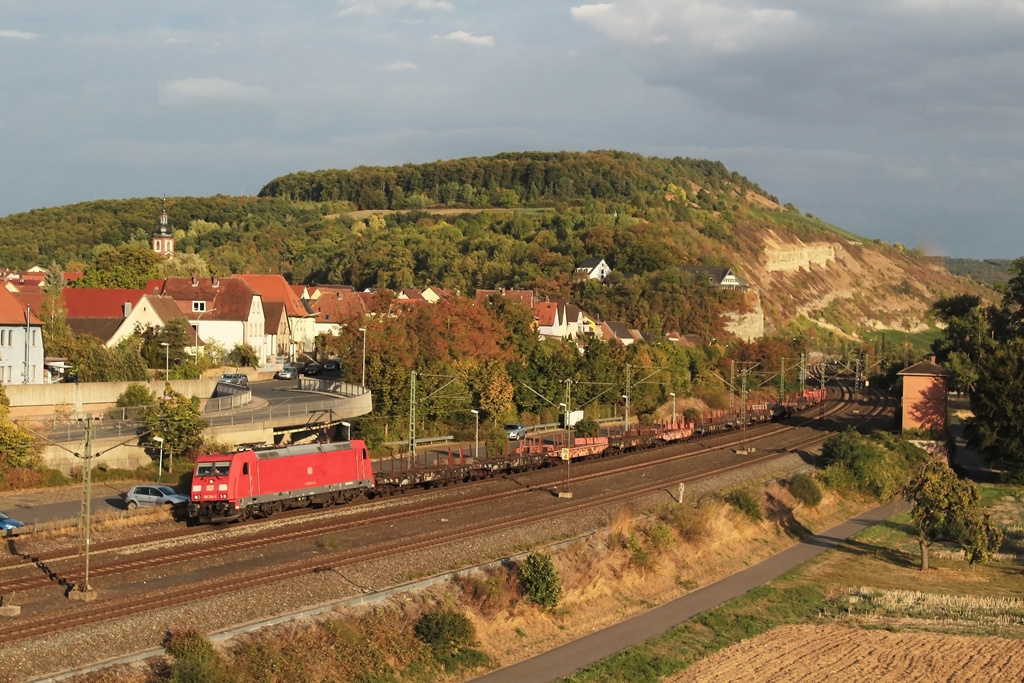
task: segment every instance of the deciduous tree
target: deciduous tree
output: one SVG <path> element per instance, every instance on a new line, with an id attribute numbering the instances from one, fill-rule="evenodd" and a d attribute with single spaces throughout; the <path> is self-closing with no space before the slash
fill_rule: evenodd
<path id="1" fill-rule="evenodd" d="M 962 480 L 942 461 L 933 459 L 924 464 L 916 473 L 903 491 L 903 496 L 914 505 L 911 514 L 911 525 L 915 530 L 921 550 L 921 571 L 928 570 L 928 549 L 935 543 L 941 541 L 955 542 L 962 547 L 970 564 L 986 562 L 1002 543 L 1002 532 L 992 521 L 989 515 L 980 508 L 977 487 L 970 481 Z"/>

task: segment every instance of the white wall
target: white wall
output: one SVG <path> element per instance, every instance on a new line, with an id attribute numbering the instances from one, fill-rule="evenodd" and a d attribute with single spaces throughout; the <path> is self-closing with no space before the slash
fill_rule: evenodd
<path id="1" fill-rule="evenodd" d="M 0 326 L 0 343 L 0 380 L 4 385 L 44 384 L 44 354 L 41 327 L 37 325 L 28 330 L 29 340 L 27 378 L 26 375 L 25 356 L 26 326 L 5 326 Z"/>

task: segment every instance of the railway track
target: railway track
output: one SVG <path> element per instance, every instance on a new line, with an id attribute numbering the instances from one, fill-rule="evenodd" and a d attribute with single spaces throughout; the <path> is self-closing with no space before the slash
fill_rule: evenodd
<path id="1" fill-rule="evenodd" d="M 440 501 L 418 504 L 415 508 L 382 512 L 372 511 L 360 515 L 359 504 L 345 509 L 355 514 L 339 521 L 320 519 L 288 529 L 275 528 L 262 532 L 249 533 L 243 538 L 225 539 L 224 534 L 208 527 L 161 534 L 147 538 L 138 545 L 145 545 L 167 540 L 183 540 L 187 537 L 214 536 L 209 543 L 191 548 L 178 547 L 170 557 L 164 552 L 149 553 L 129 560 L 122 559 L 92 564 L 90 579 L 110 577 L 156 567 L 161 567 L 278 544 L 349 531 L 366 525 L 399 522 L 415 516 L 452 511 L 482 503 L 496 503 L 539 490 L 551 488 L 556 481 L 542 481 L 518 489 L 487 494 L 462 501 Z M 753 437 L 731 435 L 726 441 L 692 450 L 693 442 L 633 453 L 645 458 L 643 462 L 619 465 L 577 475 L 574 482 L 579 483 L 691 458 L 740 445 L 751 438 L 766 439 L 813 423 L 816 418 L 802 417 L 787 424 L 759 428 Z M 76 549 L 62 553 L 25 557 L 22 564 L 31 563 L 41 570 L 43 574 L 7 580 L 0 585 L 0 595 L 54 586 L 68 587 L 75 583 L 78 557 Z M 818 419 L 840 412 L 850 399 L 844 392 Z M 93 550 L 125 550 L 114 543 L 109 543 Z M 668 455 L 649 457 L 665 450 Z M 300 515 L 308 516 L 308 511 L 299 511 Z M 761 462 L 762 457 L 747 463 Z"/>
<path id="2" fill-rule="evenodd" d="M 178 605 L 229 592 L 248 589 L 326 569 L 335 569 L 430 547 L 474 535 L 493 533 L 540 521 L 550 516 L 574 513 L 631 499 L 639 495 L 665 489 L 668 484 L 689 483 L 778 457 L 781 451 L 773 450 L 706 472 L 668 481 L 650 480 L 596 500 L 577 500 L 554 511 L 549 510 L 511 516 L 501 520 L 487 519 L 471 520 L 455 528 L 440 528 L 412 538 L 393 539 L 368 546 L 354 552 L 332 553 L 330 557 L 318 556 L 275 566 L 268 570 L 229 575 L 207 582 L 202 586 L 191 585 L 85 605 L 71 613 L 68 609 L 57 615 L 43 615 L 20 620 L 16 628 L 0 629 L 0 643 L 21 640 L 83 625 Z M 227 552 L 256 548 L 269 544 L 317 536 L 321 537 L 365 526 L 368 520 L 364 517 L 311 528 L 304 527 L 220 545 Z M 374 515 L 373 524 L 390 524 L 411 517 L 443 511 L 447 514 L 460 507 L 498 501 L 548 487 L 548 482 L 519 489 L 477 496 L 471 501 L 431 503 L 425 506 Z M 661 456 L 638 465 L 616 467 L 598 472 L 582 472 L 573 482 L 578 483 L 677 461 L 740 444 L 739 439 L 727 444 L 720 444 L 691 452 Z M 110 566 L 109 575 L 98 566 L 92 576 L 112 576 L 125 571 L 136 571 L 141 567 L 166 566 L 168 557 L 146 558 Z M 181 549 L 175 550 L 174 562 L 210 557 L 211 549 L 205 545 L 183 559 Z M 816 434 L 789 445 L 785 452 L 809 446 L 824 440 L 830 434 Z M 844 389 L 844 396 L 827 410 L 830 417 L 845 409 L 850 399 L 848 390 Z M 884 403 L 857 421 L 864 422 L 888 407 Z M 769 429 L 769 436 L 787 429 Z M 9 582 L 1 590 L 8 591 Z M 767 434 L 757 434 L 759 440 Z"/>

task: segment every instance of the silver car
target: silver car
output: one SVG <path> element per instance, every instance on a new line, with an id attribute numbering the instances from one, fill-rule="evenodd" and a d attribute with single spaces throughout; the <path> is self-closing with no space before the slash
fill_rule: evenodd
<path id="1" fill-rule="evenodd" d="M 296 374 L 296 369 L 292 366 L 285 366 L 278 370 L 276 374 L 277 379 L 282 379 L 287 380 L 294 379 Z"/>
<path id="2" fill-rule="evenodd" d="M 509 440 L 514 440 L 518 441 L 524 439 L 526 436 L 526 428 L 522 423 L 506 424 L 505 428 Z"/>
<path id="3" fill-rule="evenodd" d="M 188 502 L 188 497 L 177 493 L 173 488 L 163 485 L 140 485 L 131 487 L 125 495 L 126 505 L 129 510 L 141 507 L 165 505 L 174 505 Z"/>

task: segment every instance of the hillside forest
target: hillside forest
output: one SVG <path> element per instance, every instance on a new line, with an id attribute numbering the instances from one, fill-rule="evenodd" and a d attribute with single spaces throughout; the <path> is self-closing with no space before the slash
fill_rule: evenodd
<path id="1" fill-rule="evenodd" d="M 619 152 L 559 153 L 530 152 L 412 165 L 296 173 L 271 180 L 256 197 L 230 197 L 106 200 L 32 211 L 0 219 L 0 264 L 14 269 L 37 265 L 85 273 L 81 286 L 138 287 L 152 276 L 281 272 L 292 283 L 328 283 L 380 289 L 367 339 L 367 378 L 375 393 L 375 433 L 391 436 L 408 414 L 410 372 L 437 378 L 437 387 L 458 380 L 423 409 L 424 419 L 467 421 L 471 404 L 484 407 L 492 425 L 523 413 L 539 419 L 555 412 L 571 387 L 572 403 L 619 411 L 618 398 L 629 384 L 635 413 L 647 419 L 674 394 L 699 397 L 703 406 L 726 406 L 737 385 L 733 362 L 751 370 L 766 396 L 797 385 L 799 357 L 814 354 L 872 355 L 871 365 L 885 371 L 889 360 L 907 359 L 907 350 L 894 344 L 861 345 L 849 330 L 822 329 L 786 310 L 767 310 L 772 334 L 749 344 L 727 334 L 722 314 L 748 305 L 741 293 L 715 289 L 680 272 L 681 265 L 727 265 L 738 271 L 759 251 L 762 232 L 796 240 L 824 239 L 854 241 L 856 237 L 779 202 L 755 184 L 717 162 L 689 159 L 660 159 Z M 493 298 L 484 308 L 470 305 L 476 289 L 532 289 L 541 299 L 566 300 L 602 320 L 618 320 L 647 333 L 651 343 L 625 346 L 590 339 L 581 351 L 565 341 L 536 339 L 530 310 Z M 62 350 L 85 366 L 108 369 L 94 379 L 134 379 L 113 375 L 141 364 L 121 357 L 105 358 L 95 344 L 66 342 Z M 180 332 L 142 331 L 119 352 L 156 369 L 160 341 L 181 347 Z M 387 291 L 435 285 L 463 295 L 443 305 L 403 309 Z M 163 204 L 171 215 L 177 255 L 170 263 L 154 257 L 148 243 Z M 321 352 L 342 358 L 351 371 L 362 340 L 345 334 L 319 341 Z M 587 258 L 604 258 L 614 270 L 603 283 L 574 276 L 575 265 Z M 681 347 L 667 341 L 667 333 L 696 335 L 703 343 Z M 924 265 L 924 256 L 898 247 L 899 258 Z M 865 241 L 855 248 L 893 252 L 889 245 Z M 425 379 L 420 396 L 430 395 L 433 380 Z M 50 311 L 54 331 L 61 312 Z M 348 329 L 368 325 L 354 319 Z"/>

